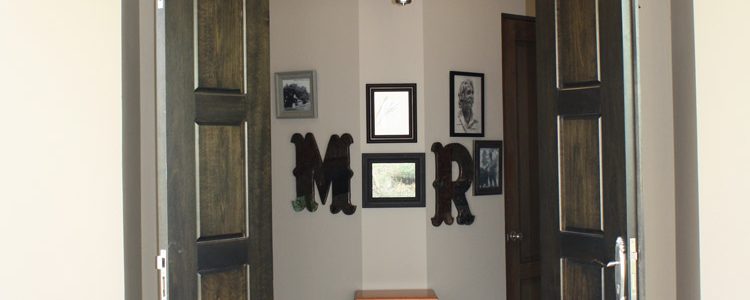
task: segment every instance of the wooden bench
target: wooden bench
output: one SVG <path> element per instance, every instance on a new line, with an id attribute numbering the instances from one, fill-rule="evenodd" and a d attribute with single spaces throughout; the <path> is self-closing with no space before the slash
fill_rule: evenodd
<path id="1" fill-rule="evenodd" d="M 438 297 L 432 289 L 413 289 L 409 290 L 358 290 L 355 294 L 355 300 L 413 300 L 417 299 L 422 300 L 438 300 Z"/>

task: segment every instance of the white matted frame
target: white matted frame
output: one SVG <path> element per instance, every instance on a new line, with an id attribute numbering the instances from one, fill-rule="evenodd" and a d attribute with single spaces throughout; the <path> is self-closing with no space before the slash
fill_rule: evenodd
<path id="1" fill-rule="evenodd" d="M 318 102 L 317 93 L 317 76 L 314 70 L 306 71 L 280 72 L 275 73 L 276 113 L 276 118 L 317 118 L 317 113 Z"/>
<path id="2" fill-rule="evenodd" d="M 416 110 L 417 88 L 416 83 L 403 83 L 397 84 L 366 84 L 366 97 L 367 139 L 367 143 L 417 143 L 417 128 L 416 124 L 417 116 Z"/>

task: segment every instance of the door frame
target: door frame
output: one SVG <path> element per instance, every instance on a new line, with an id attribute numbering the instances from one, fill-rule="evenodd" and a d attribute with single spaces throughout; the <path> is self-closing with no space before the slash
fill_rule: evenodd
<path id="1" fill-rule="evenodd" d="M 134 1 L 122 0 L 122 65 L 123 179 L 123 213 L 124 249 L 124 294 L 126 299 L 156 300 L 158 293 L 158 281 L 155 258 L 158 253 L 157 239 L 156 142 L 156 71 L 155 32 L 156 8 L 153 0 L 140 0 Z"/>

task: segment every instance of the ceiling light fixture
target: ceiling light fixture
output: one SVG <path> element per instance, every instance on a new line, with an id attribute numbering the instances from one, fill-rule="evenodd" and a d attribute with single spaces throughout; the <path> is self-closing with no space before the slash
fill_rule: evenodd
<path id="1" fill-rule="evenodd" d="M 394 0 L 395 3 L 404 6 L 411 3 L 413 1 L 411 0 Z"/>

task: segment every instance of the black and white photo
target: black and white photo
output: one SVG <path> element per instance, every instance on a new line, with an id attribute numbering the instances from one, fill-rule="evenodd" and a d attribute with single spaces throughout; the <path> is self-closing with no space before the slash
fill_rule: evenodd
<path id="1" fill-rule="evenodd" d="M 477 73 L 450 71 L 450 114 L 451 118 L 450 127 L 450 136 L 459 136 L 480 137 L 484 136 L 484 74 Z"/>
<path id="2" fill-rule="evenodd" d="M 315 71 L 298 71 L 296 72 L 290 72 L 276 73 L 276 114 L 277 118 L 313 118 L 317 117 L 316 75 Z"/>
<path id="3" fill-rule="evenodd" d="M 475 178 L 474 185 L 474 195 L 483 195 L 502 194 L 502 141 L 474 141 Z"/>

